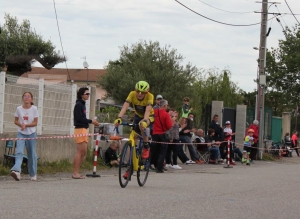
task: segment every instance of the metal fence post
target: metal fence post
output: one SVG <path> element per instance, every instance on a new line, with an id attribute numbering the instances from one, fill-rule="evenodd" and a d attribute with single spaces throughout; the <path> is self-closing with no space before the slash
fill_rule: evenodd
<path id="1" fill-rule="evenodd" d="M 90 99 L 91 99 L 90 97 L 87 101 L 86 99 L 86 105 L 85 103 L 86 107 L 86 118 L 89 119 L 90 119 Z M 90 93 L 91 93 L 91 87 L 89 86 L 86 87 L 88 88 Z"/>
<path id="2" fill-rule="evenodd" d="M 70 104 L 71 112 L 70 127 L 70 134 L 74 134 L 74 117 L 73 110 L 76 102 L 77 96 L 77 84 L 72 84 L 72 88 L 71 101 L 71 106 Z"/>
<path id="3" fill-rule="evenodd" d="M 3 127 L 4 125 L 4 121 L 3 123 L 4 117 L 4 101 L 5 85 L 5 78 L 6 74 L 3 70 L 0 74 L 0 132 L 2 135 L 4 127 Z"/>
<path id="4" fill-rule="evenodd" d="M 37 128 L 37 134 L 40 135 L 42 134 L 43 130 L 43 115 L 44 99 L 44 80 L 42 77 L 40 80 L 39 78 L 39 82 L 38 99 L 38 112 L 39 114 Z"/>

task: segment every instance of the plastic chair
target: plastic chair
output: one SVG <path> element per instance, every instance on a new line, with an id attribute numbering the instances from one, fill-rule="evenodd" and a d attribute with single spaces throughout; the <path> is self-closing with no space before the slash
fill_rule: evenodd
<path id="1" fill-rule="evenodd" d="M 3 165 L 6 166 L 8 166 L 10 164 L 14 164 L 15 157 L 14 153 L 15 149 L 14 151 L 13 141 L 12 140 L 8 140 L 7 139 L 6 144 L 4 155 Z"/>
<path id="2" fill-rule="evenodd" d="M 3 165 L 6 166 L 11 165 L 11 166 L 15 164 L 15 149 L 17 146 L 17 141 L 15 141 L 15 146 L 13 146 L 14 142 L 12 140 L 8 140 L 7 142 L 6 140 L 6 144 L 4 156 L 4 161 Z M 28 158 L 24 153 L 23 155 L 23 163 L 26 167 L 27 166 Z"/>

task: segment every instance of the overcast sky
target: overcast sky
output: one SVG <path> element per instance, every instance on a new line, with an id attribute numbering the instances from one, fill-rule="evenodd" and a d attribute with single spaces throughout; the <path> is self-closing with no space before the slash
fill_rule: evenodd
<path id="1" fill-rule="evenodd" d="M 191 12 L 173 0 L 56 0 L 55 2 L 64 51 L 68 59 L 67 64 L 69 68 L 83 68 L 83 58 L 85 55 L 90 68 L 101 68 L 111 60 L 119 59 L 120 46 L 135 43 L 141 40 L 147 40 L 158 41 L 161 46 L 168 44 L 186 58 L 183 64 L 190 62 L 200 68 L 208 69 L 216 67 L 221 70 L 228 67 L 232 72 L 232 80 L 238 83 L 239 87 L 246 91 L 253 91 L 257 85 L 252 80 L 256 78 L 258 51 L 252 47 L 259 47 L 260 25 L 245 27 L 236 27 L 223 25 L 210 21 Z M 7 13 L 18 18 L 19 20 L 28 19 L 37 32 L 43 36 L 45 40 L 51 40 L 58 50 L 62 51 L 56 21 L 53 0 L 0 0 L 0 24 L 4 24 L 4 14 Z M 212 19 L 231 24 L 250 24 L 260 22 L 261 15 L 253 11 L 261 11 L 261 3 L 256 3 L 252 0 L 178 0 L 182 3 L 199 13 Z M 278 40 L 284 38 L 281 26 L 274 18 L 267 23 L 272 29 L 268 39 L 267 47 L 278 47 Z M 283 0 L 278 0 L 281 4 L 271 6 L 269 12 L 291 13 Z M 286 15 L 280 19 L 283 24 L 292 27 L 297 23 L 293 15 Z M 295 14 L 300 14 L 300 7 L 299 0 L 286 0 Z M 229 13 L 224 11 L 237 12 L 251 12 L 249 13 Z M 65 64 L 60 64 L 55 67 L 65 68 Z M 300 21 L 300 15 L 296 16 Z"/>

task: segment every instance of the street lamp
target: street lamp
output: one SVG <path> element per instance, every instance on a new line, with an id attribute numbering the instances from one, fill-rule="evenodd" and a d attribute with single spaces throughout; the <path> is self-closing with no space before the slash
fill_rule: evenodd
<path id="1" fill-rule="evenodd" d="M 89 75 L 88 68 L 89 66 L 87 62 L 86 63 L 86 59 L 83 63 L 84 68 L 87 69 L 87 85 L 89 85 L 88 82 L 88 73 Z"/>

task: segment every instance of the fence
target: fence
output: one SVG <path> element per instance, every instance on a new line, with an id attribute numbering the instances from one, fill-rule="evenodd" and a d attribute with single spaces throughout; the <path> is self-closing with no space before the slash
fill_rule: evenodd
<path id="1" fill-rule="evenodd" d="M 14 113 L 18 105 L 22 105 L 22 96 L 24 92 L 31 92 L 34 98 L 33 103 L 37 106 L 39 114 L 37 129 L 37 135 L 46 134 L 73 134 L 73 110 L 76 100 L 77 85 L 56 84 L 40 79 L 39 80 L 13 76 L 11 75 L 6 75 L 5 72 L 0 72 L 0 134 L 5 133 L 16 132 L 16 126 L 14 123 Z M 89 116 L 90 100 L 86 101 L 87 117 Z"/>

